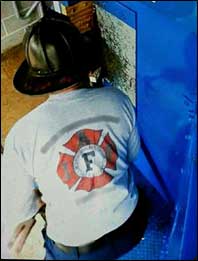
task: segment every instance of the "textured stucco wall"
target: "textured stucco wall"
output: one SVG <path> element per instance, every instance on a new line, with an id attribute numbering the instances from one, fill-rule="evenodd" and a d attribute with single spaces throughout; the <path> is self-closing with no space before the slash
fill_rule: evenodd
<path id="1" fill-rule="evenodd" d="M 113 15 L 96 5 L 96 11 L 99 28 L 100 28 L 103 41 L 104 55 L 104 59 L 107 72 L 107 78 L 112 82 L 113 86 L 120 88 L 129 96 L 133 104 L 136 105 L 136 91 L 135 72 L 136 68 L 135 61 L 136 40 L 135 42 L 136 33 L 135 29 L 132 28 Z"/>

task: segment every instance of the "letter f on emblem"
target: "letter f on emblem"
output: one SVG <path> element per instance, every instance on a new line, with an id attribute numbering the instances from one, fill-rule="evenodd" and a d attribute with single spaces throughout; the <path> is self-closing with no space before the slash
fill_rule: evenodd
<path id="1" fill-rule="evenodd" d="M 94 169 L 91 168 L 91 165 L 93 162 L 91 158 L 90 157 L 94 158 L 93 157 L 95 156 L 95 152 L 93 151 L 89 151 L 91 152 L 84 153 L 82 156 L 85 162 L 87 168 L 86 171 L 87 172 Z"/>

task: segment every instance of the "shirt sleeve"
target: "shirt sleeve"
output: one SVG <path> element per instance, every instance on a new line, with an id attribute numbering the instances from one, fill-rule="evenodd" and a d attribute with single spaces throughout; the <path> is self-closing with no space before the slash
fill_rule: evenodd
<path id="1" fill-rule="evenodd" d="M 34 194 L 35 184 L 34 177 L 30 173 L 32 172 L 28 168 L 29 165 L 27 164 L 22 156 L 25 152 L 18 144 L 20 143 L 12 132 L 7 138 L 5 143 L 4 152 L 2 160 L 2 172 L 1 193 L 2 203 L 1 207 L 2 211 L 2 216 L 4 220 L 5 228 L 8 240 L 12 235 L 17 225 L 33 217 L 37 213 L 39 209 L 37 205 L 37 197 L 35 193 Z M 29 157 L 26 155 L 26 159 Z"/>
<path id="2" fill-rule="evenodd" d="M 128 142 L 128 158 L 129 162 L 131 162 L 135 160 L 140 150 L 140 138 L 137 125 L 136 118 L 135 110 L 129 98 L 127 98 L 127 104 L 129 113 L 130 131 Z"/>
<path id="3" fill-rule="evenodd" d="M 129 162 L 131 162 L 135 160 L 140 150 L 140 138 L 138 132 L 137 126 L 134 126 L 134 127 L 130 135 L 128 146 L 128 154 Z"/>

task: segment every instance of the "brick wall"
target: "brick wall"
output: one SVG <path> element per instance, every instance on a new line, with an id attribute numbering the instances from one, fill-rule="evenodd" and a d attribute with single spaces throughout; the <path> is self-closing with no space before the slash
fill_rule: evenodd
<path id="1" fill-rule="evenodd" d="M 24 20 L 17 17 L 13 4 L 13 1 L 1 1 L 1 53 L 5 52 L 6 50 L 11 48 L 21 43 L 25 32 L 25 28 L 29 25 L 35 22 L 40 18 L 41 14 L 38 7 L 34 12 L 33 12 L 29 18 L 25 19 Z M 20 10 L 22 14 L 26 12 L 34 2 L 35 1 L 16 1 L 20 3 L 19 4 Z"/>

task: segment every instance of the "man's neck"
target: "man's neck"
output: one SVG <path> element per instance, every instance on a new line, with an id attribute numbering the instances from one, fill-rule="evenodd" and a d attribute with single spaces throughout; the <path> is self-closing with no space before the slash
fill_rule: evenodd
<path id="1" fill-rule="evenodd" d="M 63 89 L 50 93 L 50 96 L 58 94 L 70 92 L 74 90 L 82 88 L 82 82 L 77 82 Z"/>

